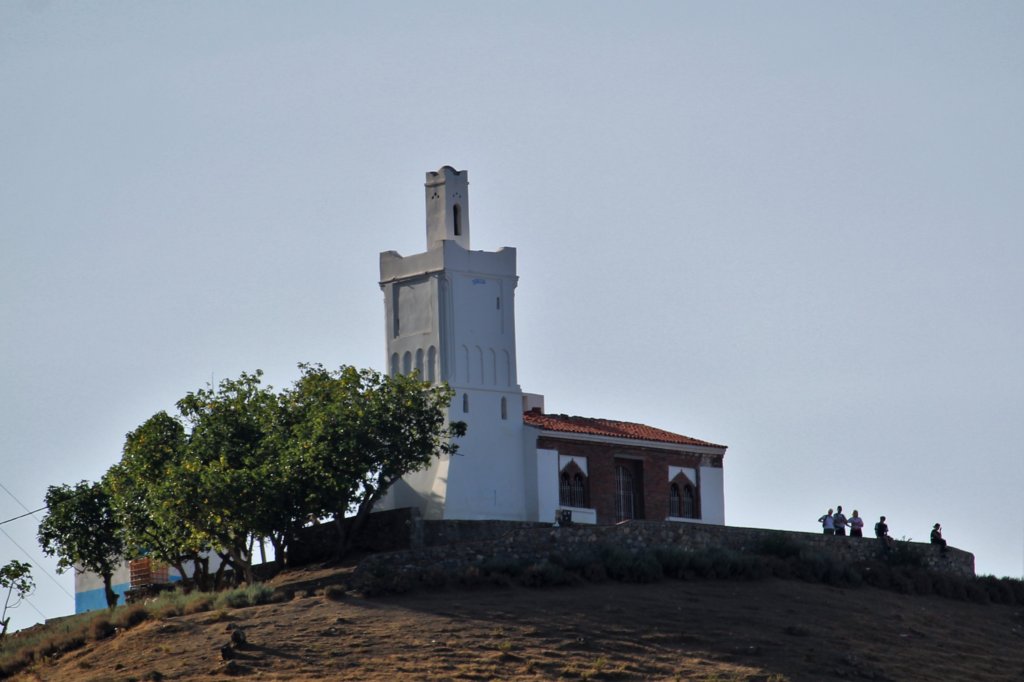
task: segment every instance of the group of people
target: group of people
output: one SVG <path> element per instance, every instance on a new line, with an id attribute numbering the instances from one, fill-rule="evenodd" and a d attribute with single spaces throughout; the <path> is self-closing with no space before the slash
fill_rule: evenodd
<path id="1" fill-rule="evenodd" d="M 827 513 L 818 519 L 822 526 L 824 535 L 846 536 L 849 528 L 849 537 L 863 537 L 863 530 L 864 522 L 857 510 L 853 511 L 851 517 L 847 518 L 843 513 L 843 509 L 840 504 L 834 511 L 830 508 Z M 885 515 L 881 517 L 874 527 L 875 537 L 887 545 L 892 543 Z M 937 546 L 944 556 L 947 548 L 946 540 L 942 537 L 941 524 L 936 523 L 931 531 L 930 538 L 931 544 Z"/>
<path id="2" fill-rule="evenodd" d="M 827 513 L 817 520 L 822 524 L 824 535 L 846 536 L 848 527 L 850 537 L 863 537 L 864 520 L 860 516 L 858 511 L 854 510 L 851 517 L 847 518 L 843 513 L 841 504 L 834 511 L 830 508 Z M 877 536 L 879 532 L 879 525 L 876 524 L 875 531 Z M 884 526 L 885 517 L 881 517 L 880 523 Z M 889 531 L 885 526 L 885 534 Z"/>

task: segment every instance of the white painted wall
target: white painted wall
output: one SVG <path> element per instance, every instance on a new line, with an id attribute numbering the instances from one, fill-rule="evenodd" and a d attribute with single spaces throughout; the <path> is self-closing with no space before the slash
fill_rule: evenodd
<path id="1" fill-rule="evenodd" d="M 715 467 L 700 467 L 700 486 L 702 522 L 710 524 L 725 525 L 724 487 L 724 469 Z"/>
<path id="2" fill-rule="evenodd" d="M 536 518 L 530 520 L 545 522 L 553 522 L 559 506 L 559 491 L 558 487 L 559 475 L 559 455 L 557 450 L 535 448 L 537 465 L 535 470 L 536 478 L 537 497 Z"/>
<path id="3" fill-rule="evenodd" d="M 532 512 L 527 500 L 536 493 L 526 463 L 522 417 L 523 396 L 517 382 L 515 327 L 516 249 L 502 248 L 495 252 L 470 251 L 467 174 L 445 166 L 435 173 L 428 173 L 425 185 L 427 217 L 426 251 L 406 258 L 390 250 L 380 255 L 380 284 L 384 294 L 387 365 L 391 373 L 405 373 L 421 367 L 424 379 L 447 382 L 456 392 L 448 419 L 467 423 L 466 436 L 458 440 L 459 452 L 434 462 L 427 470 L 408 475 L 387 494 L 378 509 L 417 506 L 426 518 L 527 520 Z M 459 214 L 457 235 L 455 213 Z"/>

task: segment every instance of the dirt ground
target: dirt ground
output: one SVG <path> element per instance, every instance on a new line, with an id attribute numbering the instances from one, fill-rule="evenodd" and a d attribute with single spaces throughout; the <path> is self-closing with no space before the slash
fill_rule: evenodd
<path id="1" fill-rule="evenodd" d="M 774 579 L 760 582 L 664 581 L 649 585 L 603 584 L 544 589 L 487 587 L 468 590 L 419 591 L 407 595 L 371 599 L 347 595 L 334 601 L 312 589 L 331 580 L 329 573 L 309 571 L 288 578 L 299 591 L 292 601 L 224 612 L 209 612 L 148 622 L 14 678 L 55 682 L 254 679 L 263 680 L 484 680 L 621 679 L 812 681 L 849 679 L 902 680 L 1024 680 L 1024 615 L 1018 607 L 972 604 L 935 597 L 906 596 L 871 588 L 843 589 Z M 222 661 L 221 647 L 229 642 L 232 626 L 244 628 L 248 642 L 231 662 Z"/>

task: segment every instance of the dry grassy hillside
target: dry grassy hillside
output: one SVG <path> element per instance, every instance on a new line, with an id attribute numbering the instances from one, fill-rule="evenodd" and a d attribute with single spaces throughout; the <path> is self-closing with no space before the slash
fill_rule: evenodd
<path id="1" fill-rule="evenodd" d="M 258 680 L 499 679 L 848 680 L 1024 680 L 1024 616 L 1020 607 L 959 601 L 933 596 L 909 596 L 869 587 L 843 588 L 773 578 L 757 581 L 669 580 L 643 585 L 607 582 L 555 588 L 496 587 L 426 590 L 380 598 L 359 597 L 329 585 L 343 577 L 337 569 L 313 569 L 280 575 L 275 586 L 296 595 L 283 602 L 235 609 L 220 608 L 184 615 L 164 614 L 21 671 L 13 679 L 61 682 L 151 680 Z M 230 650 L 231 662 L 223 660 L 221 649 L 238 627 L 245 631 L 247 644 Z"/>

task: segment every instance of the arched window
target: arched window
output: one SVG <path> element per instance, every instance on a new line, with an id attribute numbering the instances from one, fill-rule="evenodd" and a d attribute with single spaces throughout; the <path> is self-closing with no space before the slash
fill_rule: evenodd
<path id="1" fill-rule="evenodd" d="M 390 369 L 390 373 L 392 377 L 398 376 L 399 372 L 399 357 L 398 353 L 393 353 L 391 356 Z"/>
<path id="2" fill-rule="evenodd" d="M 422 349 L 417 349 L 415 357 L 415 368 L 419 374 L 419 378 L 422 380 L 424 377 L 424 353 Z"/>
<path id="3" fill-rule="evenodd" d="M 503 396 L 500 403 L 500 413 L 502 421 L 507 419 L 507 398 Z"/>
<path id="4" fill-rule="evenodd" d="M 682 517 L 682 504 L 679 486 L 675 483 L 670 484 L 669 499 L 669 516 L 674 517 Z"/>
<path id="5" fill-rule="evenodd" d="M 564 470 L 560 476 L 559 503 L 562 506 L 585 508 L 588 506 L 587 493 L 587 485 L 586 476 L 578 469 L 574 472 Z"/>
<path id="6" fill-rule="evenodd" d="M 411 373 L 412 369 L 412 356 L 411 352 L 407 351 L 403 354 L 403 374 L 407 375 Z"/>
<path id="7" fill-rule="evenodd" d="M 616 507 L 616 522 L 635 518 L 635 495 L 633 478 L 633 474 L 626 466 L 618 465 L 615 470 L 616 484 L 616 493 L 615 497 Z"/>
<path id="8" fill-rule="evenodd" d="M 684 518 L 696 518 L 696 503 L 694 490 L 692 486 L 688 485 L 684 485 L 682 492 L 682 512 L 681 516 Z"/>
<path id="9" fill-rule="evenodd" d="M 436 382 L 437 368 L 436 369 L 437 352 L 435 346 L 430 346 L 427 355 L 427 381 L 432 383 Z"/>
<path id="10" fill-rule="evenodd" d="M 462 410 L 465 414 L 469 412 L 469 403 L 468 394 L 464 393 L 462 397 Z"/>

